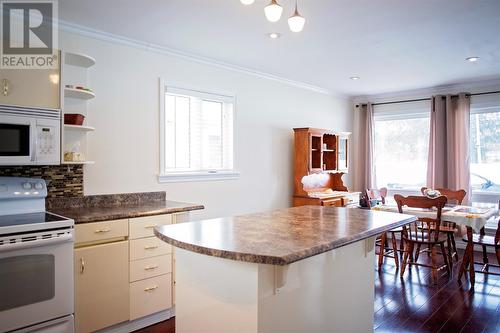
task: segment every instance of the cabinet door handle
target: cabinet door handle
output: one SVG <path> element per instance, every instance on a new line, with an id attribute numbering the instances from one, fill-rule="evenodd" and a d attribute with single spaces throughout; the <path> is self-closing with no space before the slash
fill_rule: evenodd
<path id="1" fill-rule="evenodd" d="M 148 287 L 144 289 L 145 292 L 149 292 L 154 290 L 158 288 L 158 287 L 157 285 L 153 285 L 155 286 Z"/>
<path id="2" fill-rule="evenodd" d="M 8 96 L 9 94 L 9 81 L 7 79 L 3 79 L 2 82 L 3 87 L 2 92 L 3 96 Z"/>
<path id="3" fill-rule="evenodd" d="M 85 270 L 85 262 L 83 258 L 80 258 L 80 273 L 83 274 Z"/>
<path id="4" fill-rule="evenodd" d="M 95 233 L 106 233 L 111 231 L 111 229 L 99 229 L 95 230 Z"/>
<path id="5" fill-rule="evenodd" d="M 156 224 L 152 224 L 154 225 L 149 225 L 145 226 L 145 229 L 152 229 L 158 225 Z"/>
<path id="6" fill-rule="evenodd" d="M 152 250 L 158 248 L 158 245 L 152 245 L 150 246 L 145 246 L 144 249 L 147 250 Z"/>
<path id="7" fill-rule="evenodd" d="M 160 265 L 155 265 L 151 266 L 148 266 L 143 269 L 147 271 L 148 271 L 157 269 L 159 266 Z"/>

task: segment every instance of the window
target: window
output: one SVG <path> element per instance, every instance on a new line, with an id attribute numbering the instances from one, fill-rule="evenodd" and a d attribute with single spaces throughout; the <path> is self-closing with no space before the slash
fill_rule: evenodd
<path id="1" fill-rule="evenodd" d="M 428 155 L 430 117 L 430 101 L 425 101 L 389 104 L 374 106 L 374 159 L 377 187 L 386 187 L 390 189 L 399 190 L 419 191 L 421 187 L 425 185 Z"/>
<path id="2" fill-rule="evenodd" d="M 493 95 L 471 96 L 470 135 L 470 162 L 471 184 L 473 197 L 473 201 L 478 202 L 490 202 L 494 203 L 498 202 L 500 191 L 500 158 L 500 95 Z"/>
<path id="3" fill-rule="evenodd" d="M 161 86 L 162 97 L 161 106 L 162 123 L 161 148 L 161 170 L 160 181 L 188 181 L 204 179 L 222 179 L 233 178 L 238 175 L 233 169 L 233 133 L 234 111 L 234 96 L 177 88 L 166 86 L 162 81 Z"/>

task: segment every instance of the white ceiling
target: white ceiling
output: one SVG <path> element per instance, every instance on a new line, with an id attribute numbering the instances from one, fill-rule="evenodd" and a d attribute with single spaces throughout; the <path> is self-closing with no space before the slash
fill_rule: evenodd
<path id="1" fill-rule="evenodd" d="M 291 0 L 278 0 L 285 9 L 283 18 L 277 24 L 265 21 L 263 10 L 268 0 L 257 0 L 252 6 L 245 6 L 236 0 L 62 0 L 59 2 L 60 18 L 65 21 L 141 41 L 155 44 L 199 56 L 309 84 L 346 95 L 365 95 L 500 78 L 500 0 L 301 0 L 299 9 L 307 21 L 303 33 L 293 33 L 288 30 L 286 20 L 291 11 Z M 273 31 L 281 32 L 283 37 L 272 41 L 264 35 Z M 480 56 L 477 64 L 463 61 L 468 56 Z M 360 76 L 360 81 L 349 80 L 353 76 Z"/>

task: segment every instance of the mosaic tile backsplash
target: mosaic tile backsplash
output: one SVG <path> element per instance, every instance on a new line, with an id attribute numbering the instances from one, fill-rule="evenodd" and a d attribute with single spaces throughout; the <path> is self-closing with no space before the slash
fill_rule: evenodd
<path id="1" fill-rule="evenodd" d="M 27 177 L 44 179 L 47 183 L 48 193 L 48 198 L 73 197 L 79 197 L 83 196 L 83 165 L 55 165 L 51 166 L 0 166 L 0 176 Z"/>

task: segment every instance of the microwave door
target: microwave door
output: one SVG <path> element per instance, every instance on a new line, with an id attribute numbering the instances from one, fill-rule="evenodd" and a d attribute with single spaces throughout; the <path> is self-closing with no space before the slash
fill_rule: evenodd
<path id="1" fill-rule="evenodd" d="M 34 164 L 36 156 L 34 141 L 36 134 L 36 122 L 28 118 L 7 116 L 0 116 L 0 165 L 27 165 Z"/>

